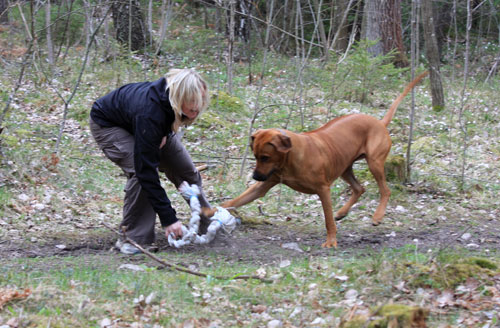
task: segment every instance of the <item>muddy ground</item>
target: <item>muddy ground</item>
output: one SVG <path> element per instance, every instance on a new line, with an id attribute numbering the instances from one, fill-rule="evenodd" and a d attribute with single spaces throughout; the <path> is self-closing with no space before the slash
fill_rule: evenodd
<path id="1" fill-rule="evenodd" d="M 207 245 L 189 245 L 179 249 L 171 248 L 158 229 L 158 244 L 160 252 L 187 254 L 196 254 L 196 258 L 217 259 L 267 264 L 275 263 L 285 259 L 294 259 L 310 257 L 318 257 L 333 258 L 343 256 L 364 254 L 368 255 L 383 249 L 394 249 L 409 245 L 417 245 L 417 251 L 426 252 L 430 249 L 438 250 L 466 248 L 470 251 L 500 253 L 500 225 L 497 218 L 487 217 L 476 217 L 472 220 L 439 220 L 434 218 L 422 219 L 417 222 L 386 218 L 380 226 L 372 226 L 369 220 L 348 217 L 338 223 L 338 249 L 326 249 L 320 248 L 326 237 L 326 231 L 319 216 L 314 222 L 304 222 L 287 217 L 281 220 L 267 218 L 250 222 L 243 221 L 230 235 L 219 232 L 215 240 Z M 5 259 L 59 256 L 108 255 L 115 253 L 121 256 L 113 247 L 117 234 L 103 227 L 98 233 L 91 236 L 74 237 L 75 235 L 64 237 L 64 234 L 44 236 L 37 243 L 4 240 L 0 242 L 0 259 Z"/>

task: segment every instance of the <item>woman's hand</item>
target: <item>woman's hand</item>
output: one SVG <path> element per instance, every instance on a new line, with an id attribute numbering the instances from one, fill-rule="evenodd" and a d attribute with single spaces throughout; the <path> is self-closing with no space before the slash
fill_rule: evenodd
<path id="1" fill-rule="evenodd" d="M 169 233 L 173 233 L 175 239 L 182 237 L 183 234 L 182 229 L 182 225 L 180 221 L 178 221 L 166 227 L 165 228 L 165 234 L 167 238 L 171 234 Z"/>

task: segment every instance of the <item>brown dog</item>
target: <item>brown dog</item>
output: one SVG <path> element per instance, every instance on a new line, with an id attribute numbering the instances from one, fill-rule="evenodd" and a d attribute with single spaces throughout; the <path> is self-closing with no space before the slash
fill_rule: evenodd
<path id="1" fill-rule="evenodd" d="M 406 87 L 400 96 L 395 100 L 382 120 L 363 114 L 352 114 L 336 118 L 316 130 L 299 134 L 280 129 L 270 129 L 258 130 L 251 136 L 251 146 L 257 163 L 252 177 L 258 181 L 239 196 L 222 204 L 225 208 L 242 206 L 266 194 L 268 190 L 277 184 L 282 183 L 297 191 L 309 194 L 317 194 L 322 202 L 327 232 L 327 238 L 322 247 L 337 247 L 336 234 L 337 229 L 333 215 L 330 193 L 330 186 L 340 175 L 352 188 L 352 194 L 349 200 L 335 215 L 335 219 L 339 220 L 346 216 L 348 212 L 365 190 L 353 174 L 352 166 L 355 161 L 365 158 L 380 190 L 380 202 L 372 218 L 374 226 L 380 224 L 384 215 L 390 194 L 385 178 L 384 165 L 392 144 L 387 127 L 401 101 L 418 82 L 429 73 L 425 72 L 420 75 Z"/>

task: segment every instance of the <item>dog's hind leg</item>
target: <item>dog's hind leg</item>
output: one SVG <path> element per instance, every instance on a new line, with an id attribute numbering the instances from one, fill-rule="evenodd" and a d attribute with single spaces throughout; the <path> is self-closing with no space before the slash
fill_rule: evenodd
<path id="1" fill-rule="evenodd" d="M 374 177 L 378 185 L 380 194 L 380 201 L 378 206 L 372 218 L 373 225 L 378 225 L 380 224 L 385 213 L 386 208 L 391 192 L 387 185 L 385 176 L 384 167 L 386 156 L 379 156 L 375 159 L 367 158 L 367 162 L 370 170 Z"/>
<path id="2" fill-rule="evenodd" d="M 341 176 L 344 181 L 349 184 L 350 188 L 351 188 L 352 194 L 350 198 L 346 204 L 342 208 L 338 210 L 335 216 L 335 220 L 339 221 L 345 217 L 348 213 L 351 207 L 357 202 L 359 198 L 365 191 L 364 187 L 360 184 L 354 175 L 351 164 L 351 166 L 347 168 Z"/>

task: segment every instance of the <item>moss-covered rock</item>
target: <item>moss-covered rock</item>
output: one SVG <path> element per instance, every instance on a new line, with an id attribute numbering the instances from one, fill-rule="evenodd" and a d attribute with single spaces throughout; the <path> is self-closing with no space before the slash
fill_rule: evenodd
<path id="1" fill-rule="evenodd" d="M 476 257 L 473 257 L 468 259 L 468 262 L 472 264 L 476 265 L 482 268 L 491 270 L 495 271 L 498 270 L 498 265 L 490 260 L 488 259 Z"/>
<path id="2" fill-rule="evenodd" d="M 416 152 L 420 152 L 428 154 L 435 153 L 436 144 L 436 140 L 432 137 L 425 136 L 427 137 L 422 137 L 414 141 L 412 145 L 412 150 Z"/>
<path id="3" fill-rule="evenodd" d="M 468 262 L 462 263 L 458 263 L 447 265 L 444 269 L 445 273 L 440 280 L 442 281 L 442 285 L 453 288 L 466 281 L 468 277 L 472 277 L 481 280 L 481 277 L 488 276 L 495 276 L 495 271 L 482 267 L 476 263 L 472 263 Z"/>
<path id="4" fill-rule="evenodd" d="M 400 155 L 391 155 L 387 157 L 384 167 L 387 181 L 404 182 L 406 179 L 406 161 L 404 157 Z"/>
<path id="5" fill-rule="evenodd" d="M 476 257 L 462 259 L 458 262 L 449 263 L 443 266 L 434 266 L 412 265 L 418 273 L 413 275 L 410 285 L 414 287 L 454 288 L 463 283 L 469 278 L 474 278 L 480 280 L 499 274 L 498 265 L 492 261 L 487 259 Z"/>
<path id="6" fill-rule="evenodd" d="M 230 123 L 226 120 L 221 118 L 220 116 L 213 112 L 207 111 L 202 114 L 196 122 L 195 124 L 200 127 L 204 129 L 207 129 L 211 127 L 226 128 L 230 126 Z"/>
<path id="7" fill-rule="evenodd" d="M 230 95 L 223 91 L 221 91 L 217 94 L 213 94 L 211 98 L 210 108 L 214 108 L 218 106 L 224 112 L 236 113 L 243 112 L 245 108 L 243 101 L 239 98 L 235 96 Z"/>
<path id="8" fill-rule="evenodd" d="M 428 315 L 428 310 L 418 307 L 410 306 L 399 304 L 388 304 L 379 308 L 368 318 L 364 316 L 358 316 L 347 322 L 341 324 L 341 328 L 359 328 L 363 327 L 374 328 L 385 328 L 389 327 L 394 328 L 423 328 L 427 327 L 426 322 Z"/>

